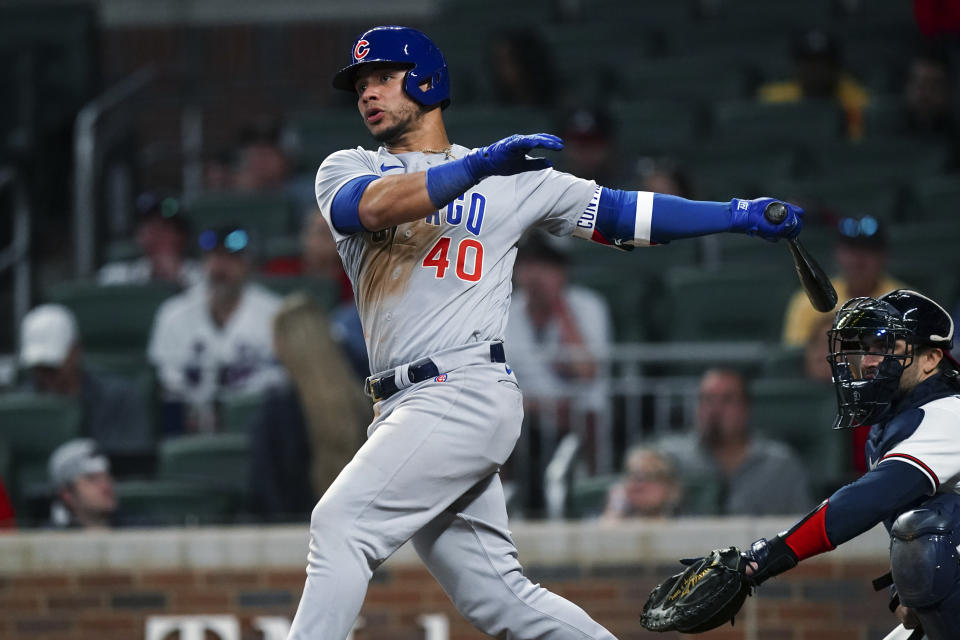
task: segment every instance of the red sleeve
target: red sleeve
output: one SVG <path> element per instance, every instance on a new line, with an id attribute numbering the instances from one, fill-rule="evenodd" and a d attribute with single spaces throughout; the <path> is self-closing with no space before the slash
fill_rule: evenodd
<path id="1" fill-rule="evenodd" d="M 799 522 L 783 536 L 784 541 L 796 555 L 798 561 L 835 549 L 835 545 L 831 543 L 826 531 L 825 516 L 830 500 L 826 500 L 816 509 Z"/>

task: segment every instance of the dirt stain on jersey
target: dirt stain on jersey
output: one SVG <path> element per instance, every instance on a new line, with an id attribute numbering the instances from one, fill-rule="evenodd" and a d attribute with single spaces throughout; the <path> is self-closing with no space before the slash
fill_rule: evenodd
<path id="1" fill-rule="evenodd" d="M 364 242 L 366 246 L 359 272 L 359 286 L 357 292 L 357 300 L 359 308 L 371 308 L 387 298 L 403 295 L 406 291 L 413 273 L 442 234 L 443 225 L 428 225 L 424 219 L 410 223 L 406 223 L 377 234 L 365 234 Z"/>

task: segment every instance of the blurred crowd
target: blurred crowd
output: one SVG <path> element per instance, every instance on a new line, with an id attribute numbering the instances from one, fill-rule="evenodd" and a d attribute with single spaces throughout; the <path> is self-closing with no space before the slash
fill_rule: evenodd
<path id="1" fill-rule="evenodd" d="M 223 149 L 211 149 L 204 162 L 202 198 L 187 199 L 174 190 L 149 190 L 136 197 L 134 228 L 123 251 L 115 251 L 100 264 L 95 281 L 103 290 L 159 286 L 169 293 L 150 313 L 149 331 L 132 355 L 105 354 L 86 340 L 83 301 L 50 298 L 30 309 L 19 329 L 17 375 L 0 398 L 53 398 L 76 415 L 74 432 L 29 468 L 12 464 L 18 476 L 0 477 L 0 526 L 103 527 L 183 523 L 158 503 L 208 491 L 213 498 L 195 513 L 230 522 L 305 521 L 317 500 L 362 443 L 373 409 L 360 390 L 369 371 L 362 327 L 333 238 L 314 201 L 312 167 L 303 167 L 295 132 L 279 118 L 253 118 Z M 861 433 L 830 434 L 826 420 L 808 427 L 844 439 L 840 465 L 833 477 L 817 477 L 805 452 L 790 433 L 756 417 L 754 383 L 771 369 L 713 366 L 648 368 L 645 375 L 670 377 L 693 390 L 693 408 L 661 430 L 628 421 L 650 418 L 649 406 L 631 418 L 617 401 L 623 376 L 612 355 L 625 336 L 635 339 L 617 311 L 629 278 L 607 271 L 608 287 L 585 281 L 595 255 L 553 236 L 532 233 L 519 247 L 505 348 L 525 395 L 524 437 L 503 472 L 513 512 L 535 518 L 547 513 L 562 441 L 573 441 L 576 454 L 563 466 L 563 515 L 611 520 L 699 515 L 774 515 L 802 513 L 825 491 L 865 470 Z M 947 149 L 932 175 L 956 179 L 960 150 L 955 93 L 957 46 L 918 1 L 917 24 L 931 38 L 918 42 L 891 94 L 880 97 L 844 63 L 843 39 L 828 29 L 799 30 L 789 42 L 790 74 L 756 84 L 751 93 L 758 104 L 829 104 L 840 114 L 841 138 L 857 143 L 889 136 Z M 694 161 L 669 152 L 641 153 L 624 145 L 622 130 L 645 125 L 618 119 L 609 101 L 560 94 L 556 53 L 536 29 L 520 28 L 500 32 L 486 44 L 491 94 L 499 106 L 543 109 L 567 144 L 557 167 L 609 187 L 646 190 L 694 198 L 710 193 Z M 907 203 L 891 215 L 865 202 L 854 208 L 805 192 L 773 193 L 806 206 L 808 230 L 820 236 L 839 297 L 874 296 L 901 286 L 922 286 L 916 270 L 893 270 L 901 245 L 895 226 L 916 222 Z M 798 289 L 777 313 L 782 335 L 773 372 L 832 403 L 825 335 L 833 316 L 815 312 Z M 217 215 L 198 215 L 200 199 L 221 195 L 281 198 L 297 238 L 284 244 L 255 219 L 225 205 Z M 882 132 L 872 130 L 869 114 L 878 101 L 893 105 Z M 960 310 L 960 290 L 951 274 L 944 303 Z M 697 243 L 694 262 L 704 268 L 716 247 Z M 590 81 L 616 88 L 616 80 L 600 73 Z M 629 312 L 657 316 L 659 311 L 636 304 Z M 604 462 L 598 452 L 610 449 L 615 460 Z M 366 144 L 358 119 L 355 143 Z M 639 340 L 662 339 L 653 329 Z M 44 428 L 24 418 L 25 430 Z M 112 311 L 122 323 L 125 307 Z"/>

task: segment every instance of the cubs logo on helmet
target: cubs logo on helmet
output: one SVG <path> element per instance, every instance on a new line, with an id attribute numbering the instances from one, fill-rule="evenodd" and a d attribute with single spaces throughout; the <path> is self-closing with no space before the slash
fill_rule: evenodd
<path id="1" fill-rule="evenodd" d="M 369 46 L 369 42 L 364 39 L 359 39 L 354 48 L 353 56 L 355 61 L 359 61 L 366 57 L 370 51 Z"/>

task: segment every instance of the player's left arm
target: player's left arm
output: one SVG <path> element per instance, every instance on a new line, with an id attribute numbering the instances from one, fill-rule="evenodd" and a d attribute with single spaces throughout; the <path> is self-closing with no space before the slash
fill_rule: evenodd
<path id="1" fill-rule="evenodd" d="M 723 232 L 736 232 L 771 240 L 794 237 L 801 232 L 804 209 L 784 202 L 788 212 L 784 221 L 779 224 L 771 224 L 764 216 L 764 210 L 775 198 L 760 198 L 749 200 L 736 198 L 728 202 L 695 201 L 675 196 L 643 191 L 624 191 L 597 186 L 592 200 L 576 224 L 574 235 L 606 244 L 640 246 L 665 243 L 677 239 L 694 237 Z"/>
<path id="2" fill-rule="evenodd" d="M 757 567 L 751 572 L 756 585 L 791 568 L 804 559 L 829 551 L 928 497 L 933 493 L 929 476 L 912 465 L 894 461 L 881 464 L 854 482 L 841 488 L 788 530 L 768 539 L 763 538 L 755 542 L 748 554 Z"/>

